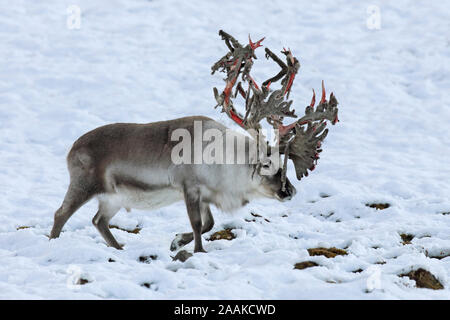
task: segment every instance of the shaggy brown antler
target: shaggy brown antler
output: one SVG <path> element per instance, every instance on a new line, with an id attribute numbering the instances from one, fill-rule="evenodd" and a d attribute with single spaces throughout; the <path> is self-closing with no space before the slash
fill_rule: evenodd
<path id="1" fill-rule="evenodd" d="M 326 95 L 323 80 L 322 83 L 322 95 L 320 103 L 314 111 L 315 99 L 315 94 L 313 89 L 313 96 L 310 105 L 306 107 L 304 116 L 292 124 L 284 127 L 284 132 L 280 131 L 280 151 L 293 161 L 295 168 L 298 181 L 304 176 L 308 176 L 308 170 L 314 170 L 321 151 L 321 145 L 328 133 L 328 129 L 325 129 L 327 119 L 334 125 L 338 122 L 338 116 L 337 101 L 333 93 L 330 94 L 329 102 L 325 99 Z M 286 171 L 286 166 L 282 169 Z"/>
<path id="2" fill-rule="evenodd" d="M 306 107 L 304 116 L 289 125 L 283 125 L 284 117 L 291 117 L 296 118 L 295 110 L 290 110 L 293 100 L 287 100 L 291 91 L 293 82 L 300 67 L 298 59 L 293 56 L 291 50 L 284 50 L 280 52 L 286 56 L 286 64 L 269 49 L 265 49 L 267 59 L 272 58 L 280 67 L 282 71 L 267 80 L 259 87 L 250 74 L 253 63 L 252 59 L 257 57 L 254 52 L 256 48 L 260 47 L 264 38 L 255 43 L 252 42 L 249 35 L 249 44 L 244 47 L 239 42 L 226 32 L 220 30 L 219 33 L 230 51 L 212 66 L 212 73 L 218 70 L 227 73 L 225 90 L 220 94 L 214 87 L 214 95 L 218 105 L 222 106 L 224 112 L 244 129 L 261 129 L 260 121 L 265 118 L 274 128 L 279 130 L 278 146 L 281 153 L 285 155 L 283 171 L 283 179 L 285 183 L 286 177 L 287 159 L 293 160 L 298 180 L 308 175 L 308 170 L 314 170 L 316 162 L 319 158 L 321 144 L 329 131 L 325 128 L 327 119 L 333 124 L 338 122 L 337 100 L 332 92 L 327 102 L 324 84 L 322 80 L 322 96 L 319 104 L 314 111 L 315 94 L 313 89 L 313 97 L 310 105 Z M 245 117 L 237 112 L 232 103 L 232 91 L 240 74 L 242 74 L 242 80 L 248 82 L 248 89 L 244 90 L 242 83 L 238 82 L 234 98 L 239 93 L 245 100 Z M 269 89 L 270 85 L 281 79 L 282 88 L 277 90 Z M 258 140 L 263 136 L 257 133 Z"/>

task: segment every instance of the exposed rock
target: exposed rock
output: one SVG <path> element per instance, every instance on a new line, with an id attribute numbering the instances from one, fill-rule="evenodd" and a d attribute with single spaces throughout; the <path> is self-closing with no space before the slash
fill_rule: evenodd
<path id="1" fill-rule="evenodd" d="M 17 230 L 21 230 L 25 229 L 32 228 L 31 226 L 20 226 L 15 229 Z"/>
<path id="2" fill-rule="evenodd" d="M 228 228 L 220 231 L 218 231 L 216 232 L 210 236 L 209 241 L 222 240 L 231 240 L 236 238 L 237 237 L 233 234 L 232 229 Z"/>
<path id="3" fill-rule="evenodd" d="M 90 282 L 89 280 L 82 278 L 80 278 L 78 279 L 76 284 L 78 285 L 82 285 L 86 284 Z"/>
<path id="4" fill-rule="evenodd" d="M 337 256 L 338 255 L 347 255 L 347 252 L 344 250 L 333 247 L 331 248 L 313 248 L 307 249 L 310 256 L 317 256 L 321 255 L 326 257 L 329 258 L 333 258 Z"/>
<path id="5" fill-rule="evenodd" d="M 294 269 L 302 270 L 308 268 L 312 267 L 319 266 L 318 264 L 312 261 L 306 261 L 298 263 L 297 263 L 294 265 Z"/>
<path id="6" fill-rule="evenodd" d="M 410 234 L 400 234 L 400 236 L 402 240 L 402 244 L 404 245 L 411 244 L 411 241 L 414 237 L 414 235 Z"/>
<path id="7" fill-rule="evenodd" d="M 368 203 L 365 205 L 371 208 L 375 208 L 377 210 L 382 210 L 386 209 L 390 207 L 390 204 L 388 203 Z"/>
<path id="8" fill-rule="evenodd" d="M 173 258 L 174 261 L 179 261 L 184 262 L 188 259 L 194 255 L 185 250 L 180 250 Z"/>
<path id="9" fill-rule="evenodd" d="M 151 288 L 152 284 L 153 283 L 144 282 L 146 283 L 143 283 L 140 285 L 149 289 Z"/>
<path id="10" fill-rule="evenodd" d="M 435 276 L 428 271 L 421 268 L 419 268 L 408 273 L 399 275 L 401 277 L 406 276 L 410 278 L 411 280 L 415 280 L 416 284 L 416 287 L 421 288 L 427 288 L 435 290 L 444 289 L 443 285 L 439 282 Z"/>

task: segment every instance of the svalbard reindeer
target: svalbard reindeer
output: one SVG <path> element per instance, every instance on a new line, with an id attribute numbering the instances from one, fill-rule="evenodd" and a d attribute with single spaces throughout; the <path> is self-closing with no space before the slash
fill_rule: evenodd
<path id="1" fill-rule="evenodd" d="M 291 199 L 297 192 L 286 176 L 287 159 L 293 160 L 298 180 L 308 175 L 308 170 L 313 170 L 321 150 L 320 146 L 328 131 L 325 120 L 330 120 L 333 124 L 337 122 L 337 102 L 332 93 L 326 101 L 322 82 L 322 100 L 314 111 L 315 95 L 305 111 L 305 116 L 291 124 L 283 126 L 283 117 L 297 117 L 290 109 L 291 101 L 287 101 L 294 77 L 300 66 L 297 59 L 287 50 L 281 52 L 286 55 L 287 65 L 267 48 L 266 55 L 278 63 L 282 69 L 280 74 L 264 82 L 261 89 L 250 75 L 254 51 L 263 40 L 243 46 L 227 33 L 219 31 L 231 51 L 211 67 L 213 73 L 220 68 L 227 73 L 226 86 L 221 94 L 214 88 L 215 97 L 222 110 L 242 128 L 248 131 L 249 135 L 232 133 L 223 125 L 207 117 L 195 116 L 145 124 L 119 123 L 103 126 L 86 133 L 75 142 L 67 157 L 70 184 L 61 207 L 56 211 L 50 238 L 58 238 L 64 225 L 77 209 L 94 197 L 98 198 L 99 208 L 92 221 L 108 245 L 121 250 L 121 246 L 116 240 L 109 229 L 109 221 L 122 208 L 153 209 L 163 207 L 184 199 L 193 232 L 178 234 L 172 242 L 170 249 L 175 250 L 195 240 L 194 252 L 204 252 L 201 234 L 210 231 L 215 223 L 210 208 L 211 204 L 225 211 L 231 211 L 243 206 L 254 198 L 266 197 L 284 201 Z M 246 112 L 244 117 L 234 109 L 231 92 L 240 73 L 249 86 L 246 92 L 238 82 L 237 89 L 246 99 Z M 260 130 L 260 123 L 264 118 L 280 133 L 275 146 L 269 146 Z M 269 85 L 282 78 L 282 88 L 274 91 L 269 90 Z M 285 155 L 282 165 L 278 166 L 279 155 L 276 150 Z"/>

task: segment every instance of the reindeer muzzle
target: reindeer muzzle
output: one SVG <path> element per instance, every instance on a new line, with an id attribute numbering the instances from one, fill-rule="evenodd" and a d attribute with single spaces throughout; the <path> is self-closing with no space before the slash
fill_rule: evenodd
<path id="1" fill-rule="evenodd" d="M 296 188 L 288 181 L 290 180 L 286 180 L 285 188 L 284 192 L 281 188 L 277 193 L 277 196 L 280 201 L 287 201 L 292 199 L 296 194 Z"/>

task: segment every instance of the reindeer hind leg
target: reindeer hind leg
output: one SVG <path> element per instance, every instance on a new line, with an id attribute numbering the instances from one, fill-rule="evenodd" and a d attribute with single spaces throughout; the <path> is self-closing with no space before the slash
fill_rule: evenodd
<path id="1" fill-rule="evenodd" d="M 60 208 L 55 212 L 54 219 L 54 223 L 50 235 L 50 239 L 58 238 L 61 232 L 63 227 L 68 220 L 75 212 L 77 210 L 88 201 L 90 200 L 93 194 L 87 191 L 76 184 L 71 183 L 66 194 L 62 204 Z"/>
<path id="2" fill-rule="evenodd" d="M 95 183 L 96 179 L 94 169 L 92 168 L 90 156 L 85 152 L 77 150 L 71 150 L 68 157 L 68 167 L 70 175 L 70 183 L 61 207 L 54 213 L 54 223 L 50 235 L 50 239 L 58 238 L 63 227 L 70 217 L 83 205 L 91 199 L 94 195 L 100 191 L 98 184 Z"/>
<path id="3" fill-rule="evenodd" d="M 93 218 L 92 222 L 106 242 L 108 246 L 113 247 L 121 251 L 122 246 L 118 243 L 112 234 L 109 228 L 109 222 L 116 213 L 120 210 L 120 206 L 115 205 L 99 199 L 99 208 L 97 213 Z"/>

